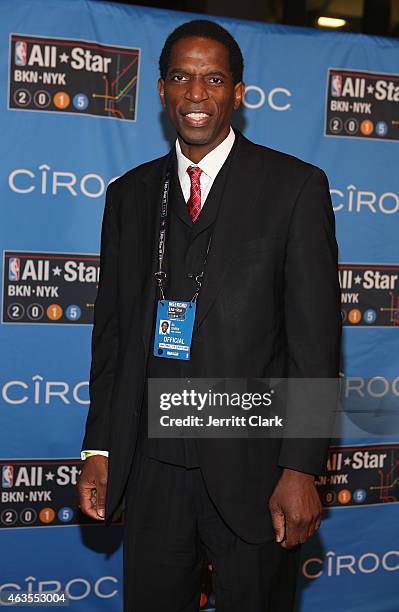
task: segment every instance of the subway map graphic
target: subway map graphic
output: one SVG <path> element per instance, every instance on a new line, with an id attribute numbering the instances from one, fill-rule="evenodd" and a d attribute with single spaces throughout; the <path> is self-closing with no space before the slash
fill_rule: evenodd
<path id="1" fill-rule="evenodd" d="M 318 477 L 316 483 L 322 503 L 326 507 L 339 507 L 395 503 L 399 503 L 399 444 L 376 444 L 378 445 L 331 446 L 325 473 Z"/>
<path id="2" fill-rule="evenodd" d="M 139 72 L 140 49 L 106 45 L 91 41 L 40 37 L 12 33 L 10 37 L 9 96 L 8 109 L 17 110 L 70 113 L 132 121 L 136 121 L 137 111 L 137 95 Z"/>

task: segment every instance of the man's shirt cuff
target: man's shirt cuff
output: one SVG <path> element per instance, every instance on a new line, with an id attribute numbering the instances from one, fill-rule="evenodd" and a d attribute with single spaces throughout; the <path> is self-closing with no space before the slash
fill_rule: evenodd
<path id="1" fill-rule="evenodd" d="M 109 452 L 108 451 L 100 450 L 83 450 L 85 451 L 81 451 L 81 459 L 84 460 L 91 456 L 97 455 L 101 455 L 107 457 L 109 456 Z"/>

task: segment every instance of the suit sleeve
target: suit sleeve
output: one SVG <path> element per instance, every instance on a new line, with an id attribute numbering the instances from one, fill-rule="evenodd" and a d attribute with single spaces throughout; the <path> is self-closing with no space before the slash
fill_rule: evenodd
<path id="1" fill-rule="evenodd" d="M 302 378 L 311 379 L 321 378 L 338 380 L 340 357 L 341 317 L 340 312 L 340 290 L 338 278 L 338 249 L 335 237 L 335 219 L 326 175 L 319 168 L 314 168 L 302 187 L 294 207 L 290 223 L 285 264 L 285 289 L 284 300 L 287 365 L 287 376 L 289 380 Z M 312 474 L 319 474 L 323 469 L 329 445 L 329 437 L 317 438 L 302 438 L 283 438 L 279 459 L 280 466 Z M 326 410 L 325 419 L 331 419 L 327 406 L 319 405 L 318 410 Z"/>
<path id="2" fill-rule="evenodd" d="M 117 301 L 119 234 L 116 212 L 117 201 L 115 183 L 111 183 L 107 189 L 106 200 L 103 217 L 101 233 L 100 274 L 98 290 L 94 310 L 94 324 L 92 334 L 91 349 L 92 355 L 89 386 L 90 403 L 82 449 L 100 449 L 107 452 L 109 441 L 109 428 L 113 387 L 117 365 L 118 351 L 118 316 Z"/>

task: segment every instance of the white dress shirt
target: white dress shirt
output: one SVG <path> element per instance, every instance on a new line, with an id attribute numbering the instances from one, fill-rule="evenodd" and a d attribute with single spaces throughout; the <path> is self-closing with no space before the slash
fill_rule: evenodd
<path id="1" fill-rule="evenodd" d="M 229 134 L 216 148 L 210 151 L 197 165 L 183 155 L 178 138 L 175 144 L 178 166 L 178 174 L 181 187 L 185 201 L 187 202 L 190 196 L 191 186 L 190 176 L 187 172 L 187 168 L 192 165 L 200 167 L 202 171 L 200 178 L 201 192 L 201 210 L 204 204 L 215 179 L 226 160 L 230 152 L 235 140 L 235 134 L 231 126 Z M 93 454 L 108 456 L 108 451 L 100 450 L 85 450 L 81 452 L 81 459 L 84 460 Z"/>
<path id="2" fill-rule="evenodd" d="M 231 127 L 228 135 L 216 148 L 211 151 L 197 164 L 196 164 L 183 155 L 178 138 L 175 145 L 178 165 L 178 175 L 185 201 L 187 202 L 190 196 L 191 184 L 190 177 L 187 172 L 188 166 L 197 166 L 203 171 L 200 177 L 201 193 L 201 209 L 202 209 L 213 183 L 216 177 L 226 160 L 230 152 L 235 140 L 235 133 Z"/>

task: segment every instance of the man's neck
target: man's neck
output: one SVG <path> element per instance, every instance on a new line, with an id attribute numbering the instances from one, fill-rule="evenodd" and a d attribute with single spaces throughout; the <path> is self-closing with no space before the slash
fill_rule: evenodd
<path id="1" fill-rule="evenodd" d="M 181 150 L 184 156 L 195 164 L 197 164 L 209 153 L 222 143 L 226 139 L 230 132 L 230 125 L 225 132 L 215 141 L 211 144 L 197 145 L 185 142 L 178 134 L 178 138 Z"/>

